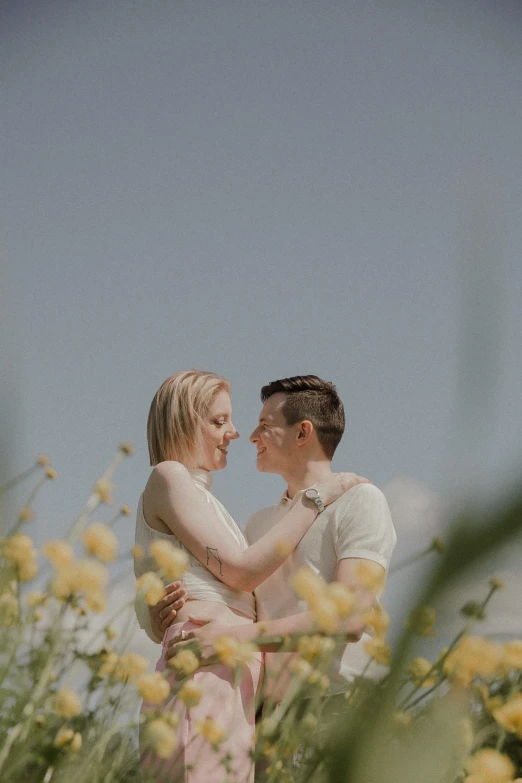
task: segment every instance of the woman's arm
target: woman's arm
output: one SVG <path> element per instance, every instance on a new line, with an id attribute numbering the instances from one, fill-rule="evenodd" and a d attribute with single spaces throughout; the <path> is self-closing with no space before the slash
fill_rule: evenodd
<path id="1" fill-rule="evenodd" d="M 145 489 L 144 498 L 150 525 L 152 514 L 164 523 L 183 544 L 213 575 L 232 588 L 250 592 L 278 568 L 293 550 L 310 527 L 318 514 L 316 506 L 302 495 L 276 526 L 247 549 L 242 550 L 231 534 L 223 525 L 201 491 L 195 485 L 186 468 L 176 461 L 162 462 L 154 468 Z M 351 474 L 332 474 L 327 482 L 317 486 L 325 505 L 330 504 L 353 486 L 366 480 Z"/>

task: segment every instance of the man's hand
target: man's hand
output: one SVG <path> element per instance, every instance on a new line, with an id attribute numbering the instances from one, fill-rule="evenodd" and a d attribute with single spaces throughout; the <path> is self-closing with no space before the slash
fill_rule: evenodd
<path id="1" fill-rule="evenodd" d="M 155 606 L 149 607 L 149 612 L 152 630 L 157 638 L 162 638 L 166 630 L 172 623 L 176 617 L 179 610 L 184 606 L 186 599 L 186 590 L 181 581 L 176 581 L 166 586 L 166 594 L 164 598 L 158 602 Z"/>

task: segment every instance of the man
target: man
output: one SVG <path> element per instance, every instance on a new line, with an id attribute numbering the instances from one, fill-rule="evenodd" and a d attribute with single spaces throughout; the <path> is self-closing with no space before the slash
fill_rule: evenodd
<path id="1" fill-rule="evenodd" d="M 384 578 L 396 541 L 396 537 L 387 503 L 381 491 L 371 484 L 359 484 L 321 512 L 308 532 L 282 566 L 255 590 L 258 614 L 257 624 L 215 628 L 209 623 L 197 630 L 188 632 L 184 638 L 197 640 L 205 657 L 211 654 L 213 641 L 224 633 L 232 634 L 245 641 L 263 636 L 274 637 L 311 631 L 314 627 L 314 620 L 305 603 L 296 596 L 291 585 L 291 577 L 301 566 L 308 566 L 327 582 L 338 581 L 355 590 L 366 605 L 368 596 L 359 586 L 357 575 L 362 563 Z M 325 479 L 331 472 L 331 460 L 344 432 L 344 408 L 333 385 L 314 376 L 298 376 L 271 382 L 260 391 L 263 404 L 258 425 L 250 437 L 257 450 L 257 467 L 259 471 L 280 474 L 288 487 L 278 504 L 258 511 L 247 522 L 245 533 L 250 544 L 274 526 L 302 493 Z M 346 643 L 339 648 L 331 673 L 331 693 L 346 691 L 347 683 L 362 671 L 368 662 L 363 643 L 370 637 L 364 632 L 364 621 L 354 616 L 345 626 Z M 184 600 L 182 590 L 172 584 L 167 596 L 150 611 L 151 628 L 158 641 L 175 616 L 175 612 Z M 265 661 L 269 678 L 273 680 L 287 661 L 287 653 L 276 652 L 278 646 L 268 643 L 260 648 L 267 653 Z M 180 640 L 174 637 L 169 648 L 168 658 L 176 654 Z"/>

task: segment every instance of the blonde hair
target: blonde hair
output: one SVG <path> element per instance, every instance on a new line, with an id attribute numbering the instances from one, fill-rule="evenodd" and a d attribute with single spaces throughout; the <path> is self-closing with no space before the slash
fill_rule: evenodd
<path id="1" fill-rule="evenodd" d="M 181 462 L 189 468 L 197 467 L 203 451 L 202 420 L 216 396 L 222 390 L 230 392 L 230 383 L 222 377 L 214 373 L 195 370 L 189 370 L 176 373 L 165 380 L 155 394 L 150 407 L 147 424 L 147 436 L 150 460 L 152 466 L 167 460 L 175 460 Z"/>

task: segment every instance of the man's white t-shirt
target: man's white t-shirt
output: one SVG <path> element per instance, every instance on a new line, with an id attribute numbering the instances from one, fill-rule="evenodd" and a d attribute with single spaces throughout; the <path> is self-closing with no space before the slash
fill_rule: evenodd
<path id="1" fill-rule="evenodd" d="M 363 558 L 377 562 L 387 571 L 396 541 L 396 536 L 387 502 L 381 490 L 371 484 L 360 484 L 348 491 L 321 513 L 284 564 L 255 589 L 258 621 L 278 619 L 308 611 L 307 602 L 298 598 L 291 586 L 290 579 L 299 567 L 307 566 L 327 582 L 334 582 L 338 561 L 347 558 Z M 332 693 L 345 691 L 349 681 L 366 669 L 366 676 L 377 677 L 386 670 L 373 663 L 366 668 L 369 660 L 363 645 L 370 637 L 365 632 L 359 642 L 340 646 L 334 660 L 330 676 Z M 249 544 L 255 542 L 276 524 L 300 495 L 302 490 L 291 501 L 285 494 L 277 505 L 263 509 L 253 514 L 247 521 L 245 534 Z M 288 653 L 268 653 L 264 659 L 269 678 L 274 680 L 288 663 Z M 278 686 L 284 689 L 283 677 Z"/>

